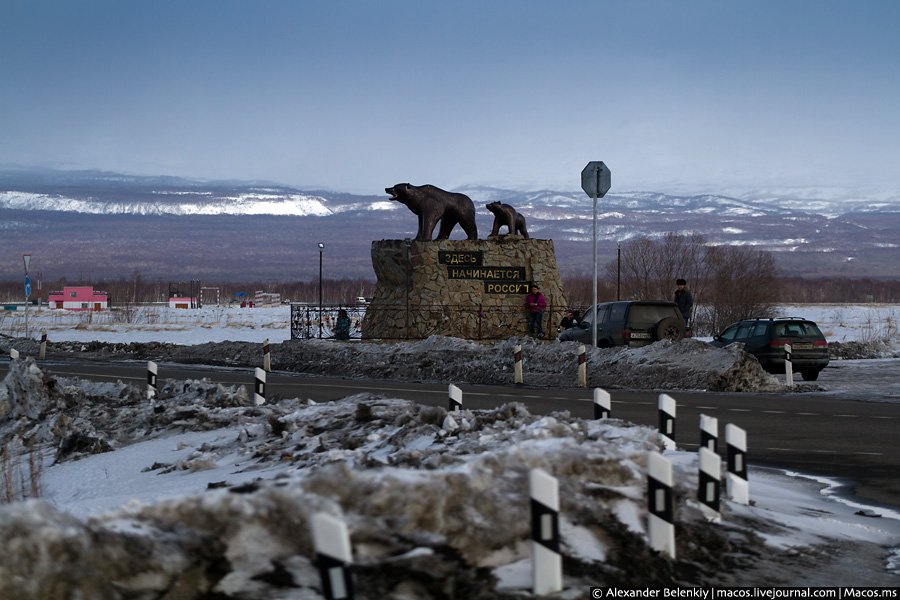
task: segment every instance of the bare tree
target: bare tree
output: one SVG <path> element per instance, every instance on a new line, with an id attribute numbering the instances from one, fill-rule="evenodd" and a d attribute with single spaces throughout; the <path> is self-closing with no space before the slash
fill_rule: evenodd
<path id="1" fill-rule="evenodd" d="M 752 317 L 767 317 L 771 316 L 779 297 L 778 268 L 774 257 L 771 253 L 741 246 L 709 247 L 707 258 L 710 270 L 707 289 L 700 314 L 700 325 L 712 332 L 716 332 L 733 322 Z"/>
<path id="2" fill-rule="evenodd" d="M 647 236 L 640 236 L 622 245 L 621 250 L 621 267 L 622 299 L 649 299 L 656 298 L 658 286 L 657 280 L 659 276 L 657 269 L 658 252 L 657 243 Z M 607 264 L 606 273 L 609 279 L 615 280 L 617 276 L 617 260 Z"/>
<path id="3" fill-rule="evenodd" d="M 675 282 L 677 278 L 686 278 L 695 296 L 702 294 L 709 270 L 706 255 L 709 249 L 702 234 L 692 233 L 687 235 L 669 232 L 659 242 L 644 235 L 622 245 L 621 275 L 624 299 L 671 299 L 674 292 Z M 617 271 L 617 261 L 607 264 L 606 272 L 609 279 L 614 279 Z"/>
<path id="4" fill-rule="evenodd" d="M 673 299 L 676 278 L 686 279 L 694 297 L 695 307 L 692 323 L 694 333 L 702 335 L 710 334 L 735 321 L 752 316 L 769 316 L 778 297 L 778 270 L 774 258 L 770 253 L 740 246 L 709 246 L 700 233 L 682 234 L 671 232 L 658 241 L 643 235 L 623 245 L 621 267 L 623 299 Z M 615 278 L 617 265 L 614 261 L 607 265 L 607 276 Z"/>

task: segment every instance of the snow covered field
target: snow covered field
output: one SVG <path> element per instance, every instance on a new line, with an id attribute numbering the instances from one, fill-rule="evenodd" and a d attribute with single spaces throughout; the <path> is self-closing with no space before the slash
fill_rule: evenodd
<path id="1" fill-rule="evenodd" d="M 200 310 L 171 309 L 163 306 L 142 306 L 128 313 L 116 310 L 104 313 L 81 313 L 32 307 L 28 311 L 29 336 L 37 338 L 46 330 L 50 339 L 58 341 L 147 342 L 165 342 L 184 345 L 226 341 L 262 342 L 268 338 L 273 344 L 290 339 L 290 307 L 283 305 L 271 308 L 252 308 L 206 306 Z M 900 305 L 886 304 L 865 304 L 861 305 L 785 305 L 779 309 L 779 316 L 802 316 L 818 323 L 829 342 L 866 341 L 892 337 L 900 346 Z M 0 312 L 0 334 L 22 337 L 25 333 L 25 310 Z"/>
<path id="2" fill-rule="evenodd" d="M 751 506 L 724 501 L 721 524 L 708 522 L 696 503 L 697 455 L 682 451 L 665 451 L 675 466 L 678 558 L 670 561 L 646 546 L 646 452 L 663 450 L 655 430 L 619 421 L 586 421 L 561 413 L 538 417 L 516 403 L 448 418 L 447 411 L 366 393 L 323 406 L 301 398 L 255 406 L 244 387 L 226 388 L 205 380 L 169 383 L 151 404 L 139 386 L 57 378 L 23 355 L 0 384 L 0 438 L 9 457 L 0 475 L 7 488 L 29 490 L 30 473 L 38 473 L 40 499 L 0 505 L 0 536 L 9 551 L 0 553 L 0 598 L 91 598 L 306 598 L 322 598 L 308 526 L 310 515 L 321 510 L 345 518 L 352 538 L 359 598 L 530 598 L 530 544 L 527 472 L 537 466 L 559 478 L 565 590 L 555 598 L 584 598 L 590 585 L 900 585 L 900 512 L 856 505 L 830 495 L 828 482 L 788 473 L 751 468 Z M 29 329 L 46 330 L 52 340 L 195 344 L 226 341 L 279 342 L 289 338 L 287 306 L 270 309 L 149 310 L 124 324 L 112 318 L 31 310 Z M 896 351 L 898 306 L 786 307 L 784 313 L 816 319 L 831 342 L 891 338 L 888 347 Z M 491 363 L 472 354 L 493 348 L 440 338 L 413 344 L 407 352 L 384 349 L 385 365 L 400 374 L 427 351 L 451 348 L 467 357 L 461 367 L 471 372 Z M 706 353 L 691 341 L 686 362 L 736 360 L 729 352 Z M 615 361 L 662 365 L 665 348 L 653 348 Z M 338 353 L 356 345 L 311 341 L 309 351 Z M 19 335 L 17 318 L 6 314 L 0 324 L 0 334 Z M 545 363 L 556 345 L 540 344 Z M 9 348 L 11 340 L 0 337 L 0 347 Z"/>

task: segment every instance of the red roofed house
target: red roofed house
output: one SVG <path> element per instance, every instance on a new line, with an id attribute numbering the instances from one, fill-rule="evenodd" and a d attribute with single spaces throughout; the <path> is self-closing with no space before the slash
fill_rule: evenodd
<path id="1" fill-rule="evenodd" d="M 63 291 L 55 291 L 48 294 L 47 302 L 50 309 L 55 309 L 60 308 L 68 310 L 83 311 L 103 311 L 108 310 L 108 299 L 107 292 L 101 291 L 95 291 L 92 286 L 75 286 L 71 287 L 64 287 Z"/>

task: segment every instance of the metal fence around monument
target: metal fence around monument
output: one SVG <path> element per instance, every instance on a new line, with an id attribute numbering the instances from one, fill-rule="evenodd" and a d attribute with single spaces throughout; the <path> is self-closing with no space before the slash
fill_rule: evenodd
<path id="1" fill-rule="evenodd" d="M 363 321 L 369 311 L 367 339 L 398 340 L 415 340 L 426 339 L 433 335 L 445 335 L 474 340 L 501 340 L 524 334 L 528 331 L 528 314 L 523 308 L 474 307 L 470 305 L 448 305 L 444 304 L 424 305 L 411 304 L 366 306 L 333 304 L 321 306 L 321 329 L 318 305 L 291 304 L 291 339 L 336 339 L 335 328 L 339 311 L 346 310 L 351 322 L 349 338 L 344 339 L 358 340 L 363 338 Z M 566 307 L 549 305 L 543 315 L 543 331 L 546 339 L 552 339 L 556 337 L 561 319 L 565 316 Z"/>
<path id="2" fill-rule="evenodd" d="M 320 307 L 316 304 L 301 304 L 293 303 L 291 307 L 291 339 L 354 339 L 358 340 L 362 338 L 361 327 L 366 308 L 362 305 L 344 304 L 324 304 Z M 337 336 L 337 326 L 340 310 L 345 310 L 350 320 L 350 326 L 346 337 Z"/>

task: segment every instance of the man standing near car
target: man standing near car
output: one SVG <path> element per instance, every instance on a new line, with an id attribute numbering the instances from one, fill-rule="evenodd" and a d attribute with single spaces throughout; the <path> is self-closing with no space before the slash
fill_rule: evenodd
<path id="1" fill-rule="evenodd" d="M 685 279 L 677 279 L 676 284 L 677 288 L 674 296 L 674 300 L 685 322 L 685 327 L 689 327 L 689 322 L 692 314 L 693 302 L 693 298 L 691 293 L 687 287 L 687 283 Z"/>

